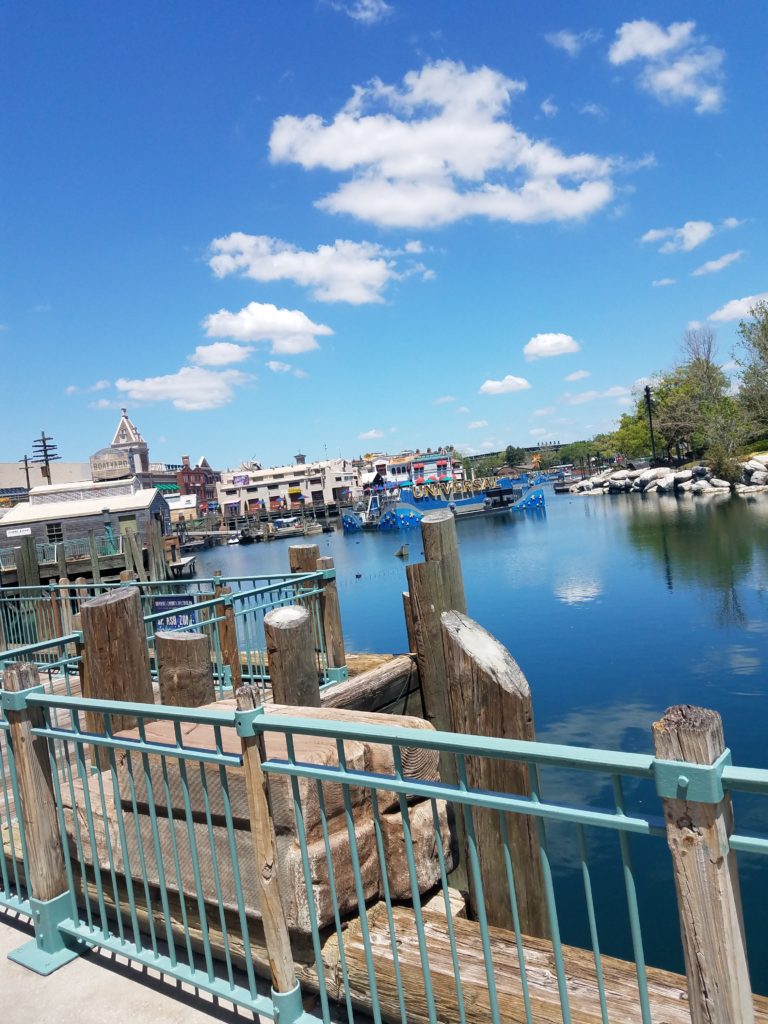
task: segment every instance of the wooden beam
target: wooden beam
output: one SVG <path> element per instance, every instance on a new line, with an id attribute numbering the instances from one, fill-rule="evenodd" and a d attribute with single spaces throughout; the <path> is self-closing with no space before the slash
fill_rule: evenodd
<path id="1" fill-rule="evenodd" d="M 322 694 L 322 706 L 327 707 L 376 712 L 398 703 L 419 689 L 418 674 L 414 658 L 409 655 L 401 655 L 385 662 L 378 667 L 357 675 L 350 679 L 325 689 Z"/>
<path id="2" fill-rule="evenodd" d="M 210 644 L 207 634 L 190 631 L 157 631 L 155 635 L 155 646 L 158 669 L 158 679 L 161 703 L 176 706 L 197 707 L 215 702 L 216 697 L 212 670 Z"/>
<path id="3" fill-rule="evenodd" d="M 42 709 L 30 707 L 20 711 L 6 711 L 9 728 L 9 741 L 14 753 L 22 820 L 24 824 L 31 895 L 37 900 L 48 901 L 67 891 L 68 885 L 62 842 L 58 821 L 50 758 L 47 739 L 33 734 L 33 729 L 46 727 Z M 12 663 L 5 666 L 3 684 L 7 691 L 19 693 L 39 685 L 40 680 L 36 665 L 25 663 Z"/>
<path id="4" fill-rule="evenodd" d="M 680 799 L 663 799 L 668 844 L 672 858 L 686 970 L 692 1024 L 750 1024 L 754 1020 L 736 855 L 729 847 L 729 837 L 733 830 L 733 811 L 731 797 L 726 793 L 718 803 L 704 803 L 688 800 L 682 788 Z M 688 705 L 670 707 L 661 720 L 652 725 L 656 757 L 661 759 L 703 765 L 713 764 L 725 751 L 722 722 L 718 712 Z M 680 775 L 685 776 L 685 768 L 681 765 Z"/>
<path id="5" fill-rule="evenodd" d="M 321 703 L 313 637 L 309 613 L 305 608 L 293 605 L 271 610 L 263 617 L 273 701 L 280 704 L 319 707 Z"/>

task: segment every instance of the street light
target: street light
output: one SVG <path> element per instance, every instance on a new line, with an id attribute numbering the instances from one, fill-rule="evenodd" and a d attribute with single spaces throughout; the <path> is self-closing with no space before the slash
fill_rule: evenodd
<path id="1" fill-rule="evenodd" d="M 649 385 L 646 385 L 644 389 L 645 399 L 648 417 L 652 452 L 652 459 L 655 464 L 656 461 L 656 453 L 652 414 L 651 390 Z"/>

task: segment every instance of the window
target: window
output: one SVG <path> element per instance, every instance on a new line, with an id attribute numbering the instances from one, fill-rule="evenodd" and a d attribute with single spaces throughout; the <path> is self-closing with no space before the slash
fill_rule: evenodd
<path id="1" fill-rule="evenodd" d="M 63 540 L 62 524 L 60 523 L 47 523 L 46 526 L 48 542 L 53 544 L 62 542 Z"/>

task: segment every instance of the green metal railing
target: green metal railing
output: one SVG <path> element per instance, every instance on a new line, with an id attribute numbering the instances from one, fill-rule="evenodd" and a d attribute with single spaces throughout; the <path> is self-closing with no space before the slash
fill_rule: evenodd
<path id="1" fill-rule="evenodd" d="M 56 564 L 62 547 L 66 561 L 87 560 L 91 558 L 91 550 L 87 538 L 60 541 L 55 543 L 45 542 L 36 544 L 37 561 L 41 565 Z M 123 553 L 123 536 L 107 534 L 94 537 L 98 555 L 105 557 Z M 16 548 L 0 548 L 0 569 L 7 571 L 16 569 Z"/>

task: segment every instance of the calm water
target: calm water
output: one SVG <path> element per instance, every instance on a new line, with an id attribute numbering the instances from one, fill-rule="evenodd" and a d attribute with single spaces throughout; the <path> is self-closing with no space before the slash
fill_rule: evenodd
<path id="1" fill-rule="evenodd" d="M 527 676 L 533 692 L 537 739 L 642 752 L 651 750 L 650 725 L 672 703 L 697 703 L 721 712 L 727 741 L 737 765 L 768 767 L 767 719 L 768 697 L 768 500 L 678 500 L 672 497 L 625 495 L 591 498 L 548 495 L 546 512 L 460 523 L 459 534 L 469 613 L 508 647 Z M 335 559 L 346 639 L 350 651 L 403 651 L 406 645 L 401 596 L 406 584 L 404 566 L 393 554 L 406 538 L 414 561 L 422 557 L 419 531 L 406 534 L 325 535 L 311 539 Z M 634 837 L 632 841 L 649 963 L 681 968 L 668 860 L 662 839 Z M 624 897 L 617 838 L 607 833 L 591 834 L 588 840 L 600 912 L 601 940 L 607 952 L 632 955 L 621 909 Z M 755 986 L 768 991 L 768 941 L 761 926 L 766 912 L 764 873 L 757 857 L 739 857 Z M 200 576 L 220 567 L 226 575 L 287 570 L 287 541 L 206 551 L 198 560 Z M 553 834 L 565 940 L 585 942 L 583 896 L 573 880 L 579 857 L 571 831 Z M 543 780 L 548 797 L 611 806 L 611 792 L 599 779 L 563 777 Z M 736 804 L 739 828 L 766 828 L 763 800 Z M 630 806 L 655 813 L 659 801 L 641 785 L 626 786 Z"/>

